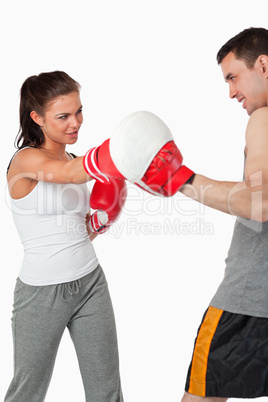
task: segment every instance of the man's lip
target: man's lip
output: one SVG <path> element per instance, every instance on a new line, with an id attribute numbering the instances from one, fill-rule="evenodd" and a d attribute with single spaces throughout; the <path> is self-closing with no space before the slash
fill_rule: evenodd
<path id="1" fill-rule="evenodd" d="M 244 97 L 240 97 L 236 99 L 239 101 L 237 102 L 242 103 L 242 107 L 245 108 L 245 104 L 246 98 Z"/>

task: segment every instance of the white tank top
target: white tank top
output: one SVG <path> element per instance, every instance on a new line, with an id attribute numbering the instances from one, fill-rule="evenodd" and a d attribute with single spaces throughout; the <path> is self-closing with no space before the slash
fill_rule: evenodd
<path id="1" fill-rule="evenodd" d="M 76 280 L 88 274 L 98 266 L 98 261 L 93 247 L 86 230 L 85 217 L 89 209 L 89 192 L 87 184 L 78 185 L 70 184 L 56 184 L 39 181 L 35 188 L 26 196 L 20 199 L 14 199 L 10 198 L 10 202 L 15 224 L 24 248 L 24 256 L 19 276 L 24 283 L 35 286 L 51 285 Z"/>

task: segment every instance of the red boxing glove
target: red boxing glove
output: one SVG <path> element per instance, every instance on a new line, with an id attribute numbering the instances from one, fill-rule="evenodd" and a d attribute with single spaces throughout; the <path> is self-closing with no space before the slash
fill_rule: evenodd
<path id="1" fill-rule="evenodd" d="M 110 179 L 108 184 L 104 184 L 96 180 L 91 193 L 89 202 L 92 209 L 97 210 L 90 216 L 89 221 L 89 227 L 92 232 L 101 234 L 107 231 L 110 227 L 119 217 L 127 195 L 127 189 L 126 185 L 125 180 L 119 179 Z"/>
<path id="2" fill-rule="evenodd" d="M 145 111 L 134 113 L 124 118 L 115 129 L 110 139 L 105 141 L 102 145 L 97 148 L 92 148 L 85 156 L 83 160 L 84 167 L 86 171 L 90 176 L 103 183 L 109 183 L 110 177 L 126 179 L 154 195 L 173 196 L 195 173 L 184 165 L 182 156 L 174 141 L 173 135 L 163 121 L 153 114 Z"/>
<path id="3" fill-rule="evenodd" d="M 108 138 L 102 145 L 98 147 L 91 148 L 85 155 L 83 159 L 83 164 L 84 168 L 89 175 L 101 183 L 110 183 L 110 177 L 116 178 L 125 179 L 123 175 L 119 172 L 112 160 L 109 145 L 110 141 Z"/>
<path id="4" fill-rule="evenodd" d="M 165 196 L 172 196 L 185 184 L 189 181 L 194 174 L 194 172 L 181 163 L 183 163 L 183 158 L 174 141 L 171 141 L 166 144 L 163 147 L 158 153 L 153 160 L 142 179 L 142 181 L 146 187 L 141 184 L 138 185 L 145 189 L 147 186 L 155 192 Z"/>

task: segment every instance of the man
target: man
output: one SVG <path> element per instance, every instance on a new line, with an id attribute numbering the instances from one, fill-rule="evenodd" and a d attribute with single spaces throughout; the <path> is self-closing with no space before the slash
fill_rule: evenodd
<path id="1" fill-rule="evenodd" d="M 183 402 L 216 401 L 226 401 L 229 397 L 244 398 L 253 398 L 268 395 L 268 30 L 261 28 L 248 28 L 230 40 L 218 51 L 217 60 L 221 67 L 225 81 L 229 84 L 230 97 L 237 100 L 250 116 L 245 137 L 245 156 L 244 179 L 241 183 L 215 181 L 196 173 L 190 183 L 180 188 L 182 193 L 212 208 L 237 216 L 233 236 L 226 263 L 226 269 L 224 278 L 204 315 L 196 340 L 192 359 L 188 373 Z"/>
<path id="2" fill-rule="evenodd" d="M 183 402 L 216 401 L 226 401 L 228 397 L 251 398 L 268 395 L 268 31 L 261 28 L 255 29 L 251 28 L 242 32 L 225 44 L 218 53 L 218 62 L 221 66 L 224 77 L 230 88 L 230 97 L 238 100 L 250 117 L 246 133 L 245 160 L 245 173 L 243 182 L 221 182 L 196 174 L 184 165 L 182 156 L 176 145 L 169 129 L 159 118 L 151 113 L 143 111 L 126 116 L 119 124 L 110 139 L 97 148 L 92 149 L 84 156 L 84 166 L 87 172 L 98 180 L 109 181 L 109 177 L 124 178 L 150 192 L 156 195 L 173 196 L 178 190 L 187 196 L 218 210 L 237 216 L 233 238 L 228 256 L 225 277 L 205 314 L 197 336 L 192 360 L 187 378 Z"/>

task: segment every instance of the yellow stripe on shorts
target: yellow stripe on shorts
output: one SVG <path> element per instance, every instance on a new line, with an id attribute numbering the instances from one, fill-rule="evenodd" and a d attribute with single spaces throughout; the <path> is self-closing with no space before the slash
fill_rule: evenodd
<path id="1" fill-rule="evenodd" d="M 208 357 L 212 340 L 216 330 L 223 311 L 210 306 L 207 312 L 198 334 L 193 354 L 191 372 L 189 388 L 188 392 L 192 394 L 205 397 L 206 395 L 206 377 Z"/>

